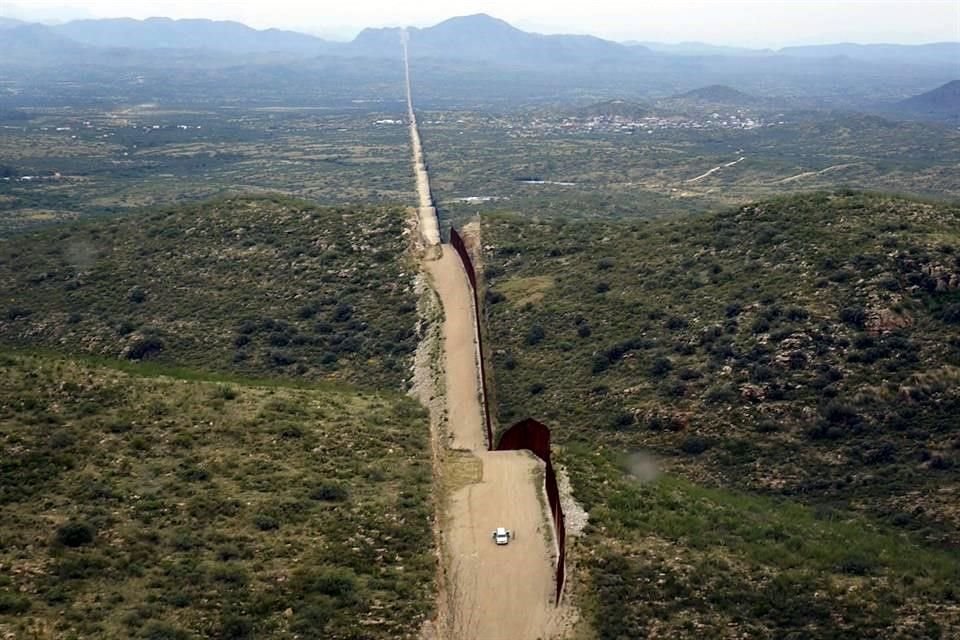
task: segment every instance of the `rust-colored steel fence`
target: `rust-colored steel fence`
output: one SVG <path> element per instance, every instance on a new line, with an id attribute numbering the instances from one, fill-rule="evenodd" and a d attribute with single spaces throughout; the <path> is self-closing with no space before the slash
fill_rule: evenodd
<path id="1" fill-rule="evenodd" d="M 479 362 L 488 450 L 530 450 L 545 463 L 545 485 L 557 538 L 558 558 L 556 573 L 556 605 L 560 602 L 565 579 L 565 519 L 560 501 L 558 484 L 551 459 L 550 441 L 551 437 L 550 429 L 538 421 L 529 418 L 514 425 L 503 433 L 498 443 L 494 446 L 491 414 L 488 401 L 487 376 L 482 338 L 481 309 L 476 272 L 464 241 L 456 229 L 451 227 L 450 234 L 450 242 L 459 255 L 472 288 L 474 300 L 474 313 L 479 352 Z"/>
<path id="2" fill-rule="evenodd" d="M 551 459 L 550 441 L 551 437 L 550 429 L 538 421 L 528 418 L 514 425 L 502 434 L 495 450 L 508 450 L 529 449 L 545 463 L 545 483 L 548 501 L 552 515 L 557 538 L 558 558 L 556 573 L 556 603 L 559 604 L 565 580 L 565 519 L 560 500 L 558 485 Z"/>
<path id="3" fill-rule="evenodd" d="M 476 272 L 462 237 L 458 234 L 455 228 L 451 227 L 450 233 L 451 243 L 460 257 L 464 268 L 471 285 L 474 301 L 474 314 L 476 325 L 476 333 L 478 342 L 480 374 L 483 397 L 483 404 L 487 442 L 488 449 L 493 450 L 494 446 L 492 420 L 488 403 L 487 374 L 485 363 L 482 328 L 481 323 L 481 309 L 477 284 Z"/>

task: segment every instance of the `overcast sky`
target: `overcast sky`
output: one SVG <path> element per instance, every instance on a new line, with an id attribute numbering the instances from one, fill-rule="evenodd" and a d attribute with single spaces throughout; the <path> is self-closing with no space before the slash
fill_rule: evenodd
<path id="1" fill-rule="evenodd" d="M 758 47 L 775 47 L 793 44 L 839 42 L 887 42 L 910 43 L 960 40 L 960 0 L 593 0 L 574 2 L 543 0 L 413 0 L 408 2 L 369 0 L 0 0 L 0 15 L 50 20 L 83 17 L 195 17 L 237 20 L 258 28 L 281 27 L 348 39 L 364 26 L 428 26 L 449 17 L 482 12 L 504 19 L 521 28 L 544 33 L 587 33 L 616 40 L 644 40 L 666 42 L 695 41 Z"/>

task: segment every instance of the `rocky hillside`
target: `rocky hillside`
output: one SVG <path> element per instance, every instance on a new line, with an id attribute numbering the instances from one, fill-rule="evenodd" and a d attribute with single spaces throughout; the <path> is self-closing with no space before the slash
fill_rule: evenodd
<path id="1" fill-rule="evenodd" d="M 61 226 L 0 243 L 0 345 L 52 349 L 259 376 L 355 382 L 374 387 L 400 388 L 408 375 L 409 359 L 417 343 L 413 275 L 406 257 L 403 211 L 383 208 L 319 208 L 301 201 L 265 198 L 238 198 L 188 206 L 123 218 Z"/>
<path id="2" fill-rule="evenodd" d="M 817 616 L 833 617 L 849 637 L 858 637 L 912 611 L 938 628 L 957 630 L 956 594 L 941 575 L 924 591 L 909 586 L 913 569 L 898 564 L 892 554 L 923 560 L 953 547 L 960 531 L 960 207 L 846 192 L 793 197 L 747 205 L 721 214 L 650 223 L 541 223 L 513 218 L 488 219 L 484 229 L 488 317 L 501 425 L 529 415 L 550 423 L 572 469 L 575 490 L 594 512 L 587 548 L 605 558 L 591 573 L 607 618 L 622 620 L 601 637 L 682 636 L 681 629 L 730 624 L 730 637 L 831 636 L 831 628 L 818 626 Z M 667 609 L 630 603 L 654 597 L 643 587 L 670 595 Z M 739 587 L 750 594 L 754 615 L 738 618 Z M 659 470 L 668 477 L 638 488 L 634 480 L 654 478 Z M 819 601 L 816 593 L 833 593 L 843 585 L 846 595 Z M 788 592 L 809 606 L 778 604 Z M 851 524 L 851 531 L 829 533 L 833 522 Z M 956 578 L 960 569 L 954 556 L 946 571 Z M 903 637 L 927 633 L 902 629 Z"/>
<path id="3" fill-rule="evenodd" d="M 435 562 L 430 533 L 430 466 L 424 414 L 415 402 L 398 394 L 222 384 L 170 376 L 146 377 L 67 358 L 0 354 L 0 503 L 4 512 L 3 543 L 0 547 L 0 636 L 7 638 L 108 638 L 186 640 L 204 638 L 392 639 L 418 637 L 422 622 L 432 611 Z"/>

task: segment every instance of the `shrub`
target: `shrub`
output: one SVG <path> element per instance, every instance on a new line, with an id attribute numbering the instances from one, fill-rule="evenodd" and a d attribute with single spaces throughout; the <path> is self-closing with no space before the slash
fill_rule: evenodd
<path id="1" fill-rule="evenodd" d="M 146 301 L 147 297 L 146 291 L 139 287 L 135 286 L 128 291 L 127 300 L 135 304 L 140 304 Z"/>
<path id="2" fill-rule="evenodd" d="M 736 396 L 736 392 L 733 387 L 727 384 L 723 384 L 712 387 L 708 389 L 705 395 L 705 400 L 710 403 L 717 404 L 732 401 Z"/>
<path id="3" fill-rule="evenodd" d="M 858 552 L 848 552 L 841 560 L 837 566 L 837 571 L 848 575 L 863 576 L 871 574 L 876 566 L 876 561 L 865 554 Z"/>
<path id="4" fill-rule="evenodd" d="M 28 317 L 33 314 L 31 310 L 20 306 L 13 306 L 8 308 L 6 315 L 6 319 L 9 321 L 14 321 L 18 319 Z"/>
<path id="5" fill-rule="evenodd" d="M 861 418 L 854 408 L 848 405 L 838 402 L 830 402 L 822 407 L 821 412 L 825 420 L 832 424 L 852 425 L 860 422 Z"/>
<path id="6" fill-rule="evenodd" d="M 686 368 L 679 371 L 678 376 L 680 380 L 686 381 L 690 381 L 699 379 L 703 377 L 702 372 L 696 369 L 690 368 Z"/>
<path id="7" fill-rule="evenodd" d="M 797 306 L 793 306 L 788 308 L 785 314 L 786 318 L 791 321 L 799 321 L 806 320 L 809 316 L 807 310 Z"/>
<path id="8" fill-rule="evenodd" d="M 485 293 L 486 302 L 491 305 L 500 303 L 506 299 L 504 295 L 500 292 L 492 290 L 487 290 L 486 295 Z"/>
<path id="9" fill-rule="evenodd" d="M 773 433 L 779 431 L 779 424 L 775 420 L 769 419 L 762 419 L 757 423 L 756 427 L 756 431 L 760 433 Z"/>
<path id="10" fill-rule="evenodd" d="M 252 620 L 248 617 L 231 614 L 226 614 L 222 619 L 219 637 L 223 640 L 242 640 L 253 637 L 254 625 Z"/>
<path id="11" fill-rule="evenodd" d="M 593 357 L 592 366 L 592 373 L 595 374 L 601 373 L 607 370 L 610 366 L 611 362 L 607 355 L 603 354 L 597 354 Z"/>
<path id="12" fill-rule="evenodd" d="M 311 491 L 310 498 L 314 500 L 330 502 L 342 502 L 348 499 L 348 493 L 346 489 L 340 485 L 334 484 L 323 484 Z"/>
<path id="13" fill-rule="evenodd" d="M 345 322 L 351 319 L 353 312 L 353 308 L 351 305 L 344 303 L 339 303 L 335 309 L 332 318 L 333 322 Z"/>
<path id="14" fill-rule="evenodd" d="M 351 595 L 356 591 L 357 585 L 356 575 L 351 570 L 338 567 L 322 567 L 317 569 L 306 569 L 294 578 L 294 582 L 300 586 L 303 592 L 313 594 L 321 594 L 341 598 Z"/>
<path id="15" fill-rule="evenodd" d="M 295 617 L 290 626 L 291 630 L 302 635 L 302 637 L 311 638 L 324 637 L 317 634 L 318 630 L 322 630 L 336 613 L 336 608 L 331 599 L 318 599 L 298 609 Z"/>
<path id="16" fill-rule="evenodd" d="M 941 313 L 941 319 L 948 324 L 960 324 L 960 303 L 955 303 L 945 306 Z"/>
<path id="17" fill-rule="evenodd" d="M 751 327 L 752 333 L 757 334 L 764 333 L 770 330 L 771 325 L 767 318 L 761 316 L 761 317 L 756 318 Z"/>
<path id="18" fill-rule="evenodd" d="M 857 306 L 848 306 L 840 310 L 840 320 L 846 324 L 862 329 L 866 323 L 866 311 L 863 307 Z"/>
<path id="19" fill-rule="evenodd" d="M 666 328 L 673 331 L 685 329 L 689 325 L 686 319 L 679 316 L 671 316 L 666 322 Z"/>
<path id="20" fill-rule="evenodd" d="M 280 367 L 288 366 L 295 363 L 296 359 L 284 352 L 279 350 L 274 350 L 270 352 L 270 360 L 273 365 Z"/>
<path id="21" fill-rule="evenodd" d="M 535 324 L 529 330 L 526 337 L 526 344 L 532 346 L 541 343 L 545 337 L 545 332 L 542 326 Z"/>
<path id="22" fill-rule="evenodd" d="M 146 640 L 189 640 L 189 634 L 185 631 L 167 623 L 154 621 L 147 624 L 140 633 L 140 637 Z"/>
<path id="23" fill-rule="evenodd" d="M 135 340 L 130 346 L 127 352 L 127 358 L 133 360 L 142 360 L 153 356 L 161 352 L 164 348 L 164 344 L 162 340 L 153 336 L 149 336 Z"/>
<path id="24" fill-rule="evenodd" d="M 673 363 L 668 357 L 656 357 L 651 366 L 650 371 L 651 375 L 658 378 L 667 375 L 673 368 Z"/>
<path id="25" fill-rule="evenodd" d="M 60 544 L 69 547 L 78 547 L 90 544 L 94 541 L 95 535 L 95 529 L 89 523 L 76 521 L 78 522 L 70 522 L 57 529 L 56 536 L 56 541 Z"/>
<path id="26" fill-rule="evenodd" d="M 604 293 L 610 291 L 610 284 L 604 281 L 601 281 L 596 284 L 595 289 L 597 293 Z"/>
<path id="27" fill-rule="evenodd" d="M 528 389 L 531 395 L 538 395 L 542 393 L 546 388 L 544 384 L 540 382 L 535 382 L 530 385 Z"/>
<path id="28" fill-rule="evenodd" d="M 710 442 L 705 438 L 698 436 L 689 436 L 682 441 L 680 445 L 680 450 L 685 453 L 692 455 L 698 455 L 704 452 L 710 448 Z"/>
<path id="29" fill-rule="evenodd" d="M 254 524 L 260 531 L 270 531 L 279 529 L 280 525 L 279 521 L 274 517 L 264 514 L 257 514 L 254 519 Z"/>
<path id="30" fill-rule="evenodd" d="M 753 382 L 764 382 L 772 380 L 775 374 L 773 369 L 768 366 L 760 364 L 756 364 L 751 368 L 750 377 Z"/>
<path id="31" fill-rule="evenodd" d="M 31 601 L 26 597 L 22 595 L 4 591 L 0 593 L 0 615 L 20 615 L 27 612 L 31 607 Z"/>
<path id="32" fill-rule="evenodd" d="M 614 428 L 622 429 L 630 426 L 634 424 L 636 420 L 635 415 L 629 411 L 622 411 L 614 418 L 613 422 Z"/>

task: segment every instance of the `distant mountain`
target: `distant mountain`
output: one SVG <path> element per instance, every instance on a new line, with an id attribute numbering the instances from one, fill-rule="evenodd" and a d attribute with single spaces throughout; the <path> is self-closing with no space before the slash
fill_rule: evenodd
<path id="1" fill-rule="evenodd" d="M 408 29 L 410 56 L 419 57 L 483 61 L 515 66 L 537 65 L 592 64 L 612 62 L 633 62 L 649 51 L 643 48 L 633 48 L 592 36 L 576 35 L 544 35 L 525 32 L 503 21 L 484 14 L 456 17 L 424 29 Z M 360 33 L 351 45 L 352 52 L 363 55 L 382 55 L 398 50 L 400 43 L 401 29 L 367 29 Z"/>
<path id="2" fill-rule="evenodd" d="M 793 57 L 812 58 L 826 58 L 847 57 L 853 59 L 879 63 L 892 62 L 919 64 L 949 64 L 955 66 L 960 65 L 960 42 L 943 42 L 917 45 L 879 44 L 869 44 L 865 45 L 848 43 L 821 45 L 787 47 L 779 50 L 779 54 Z"/>
<path id="3" fill-rule="evenodd" d="M 38 24 L 21 23 L 21 25 L 3 29 L 3 35 L 0 39 L 0 55 L 8 62 L 14 62 L 26 60 L 51 59 L 58 59 L 76 54 L 87 48 L 76 42 L 58 35 L 48 27 Z"/>
<path id="4" fill-rule="evenodd" d="M 23 26 L 28 23 L 16 19 L 4 17 L 0 16 L 0 30 L 8 29 Z"/>
<path id="5" fill-rule="evenodd" d="M 621 118 L 633 120 L 649 115 L 649 108 L 645 105 L 640 103 L 619 99 L 613 99 L 578 108 L 570 111 L 569 114 L 574 117 L 583 118 Z"/>
<path id="6" fill-rule="evenodd" d="M 899 112 L 914 115 L 918 117 L 955 123 L 960 123 L 960 80 L 954 80 L 928 92 L 909 98 L 896 104 L 893 108 Z"/>
<path id="7" fill-rule="evenodd" d="M 772 55 L 774 51 L 767 49 L 754 49 L 738 47 L 715 45 L 697 42 L 685 42 L 673 44 L 654 42 L 627 41 L 622 44 L 631 47 L 643 47 L 655 53 L 682 56 L 761 56 Z"/>
<path id="8" fill-rule="evenodd" d="M 203 49 L 236 53 L 291 52 L 306 54 L 321 54 L 336 46 L 317 37 L 295 32 L 274 29 L 256 30 L 236 22 L 204 20 L 174 20 L 167 18 L 152 18 L 143 20 L 122 19 L 80 20 L 53 27 L 55 33 L 80 43 L 98 47 L 144 49 Z"/>
<path id="9" fill-rule="evenodd" d="M 709 103 L 729 105 L 733 106 L 740 105 L 751 105 L 757 102 L 757 98 L 725 85 L 712 85 L 703 87 L 675 96 L 675 98 Z"/>

